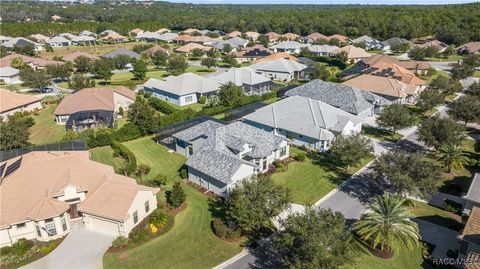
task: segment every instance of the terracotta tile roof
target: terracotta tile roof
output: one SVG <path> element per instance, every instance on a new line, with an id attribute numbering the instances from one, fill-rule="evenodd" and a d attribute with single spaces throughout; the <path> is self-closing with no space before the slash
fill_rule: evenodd
<path id="1" fill-rule="evenodd" d="M 287 34 L 283 34 L 282 37 L 288 40 L 295 40 L 300 37 L 299 35 L 292 33 L 285 33 Z"/>
<path id="2" fill-rule="evenodd" d="M 347 54 L 348 59 L 367 58 L 371 56 L 371 54 L 367 53 L 364 49 L 360 48 L 358 48 L 352 45 L 348 45 L 348 46 L 343 47 L 335 50 L 331 52 L 336 54 L 342 52 L 346 52 Z"/>
<path id="3" fill-rule="evenodd" d="M 368 66 L 371 66 L 378 63 L 385 63 L 396 64 L 405 68 L 409 70 L 427 70 L 431 67 L 429 63 L 428 62 L 418 61 L 401 61 L 391 56 L 382 54 L 378 54 L 372 56 L 368 58 L 362 59 L 362 62 Z"/>
<path id="4" fill-rule="evenodd" d="M 219 41 L 222 39 L 218 38 L 213 38 L 206 36 L 192 36 L 194 37 L 189 37 L 191 38 L 185 41 L 192 42 L 199 42 L 201 43 L 206 42 L 210 42 Z"/>
<path id="5" fill-rule="evenodd" d="M 249 32 L 245 32 L 245 35 L 250 38 L 255 39 L 257 39 L 258 38 L 260 34 L 258 32 L 254 32 L 250 31 Z"/>
<path id="6" fill-rule="evenodd" d="M 76 51 L 76 52 L 71 53 L 64 56 L 62 57 L 63 61 L 67 61 L 74 62 L 75 59 L 81 56 L 87 57 L 88 58 L 92 60 L 99 59 L 99 57 L 88 53 Z"/>
<path id="7" fill-rule="evenodd" d="M 204 51 L 208 51 L 212 49 L 212 47 L 210 47 L 195 43 L 189 43 L 185 45 L 180 47 L 175 50 L 177 52 L 188 53 L 194 50 L 195 49 L 200 49 Z"/>
<path id="8" fill-rule="evenodd" d="M 276 53 L 254 61 L 253 64 L 256 64 L 261 62 L 270 61 L 274 61 L 281 58 L 298 62 L 298 58 L 285 52 L 278 52 L 280 53 Z"/>
<path id="9" fill-rule="evenodd" d="M 124 87 L 119 87 L 114 89 L 108 88 L 86 88 L 66 96 L 57 107 L 54 112 L 55 115 L 69 115 L 76 112 L 85 111 L 98 110 L 115 111 L 114 92 L 121 94 L 133 100 L 135 100 L 134 92 Z"/>
<path id="10" fill-rule="evenodd" d="M 165 33 L 170 32 L 170 30 L 166 28 L 162 28 L 158 30 L 155 32 L 161 34 Z"/>
<path id="11" fill-rule="evenodd" d="M 119 39 L 126 39 L 126 37 L 116 33 L 111 33 L 101 38 L 104 40 Z"/>
<path id="12" fill-rule="evenodd" d="M 230 38 L 236 37 L 240 37 L 242 33 L 239 31 L 233 31 L 231 32 L 226 36 Z"/>
<path id="13" fill-rule="evenodd" d="M 413 73 L 405 68 L 399 65 L 390 63 L 378 63 L 369 67 L 365 72 L 372 75 L 390 77 L 394 78 L 403 82 L 410 85 L 414 85 L 418 86 L 427 84 L 425 83 L 427 82 L 419 78 Z"/>
<path id="14" fill-rule="evenodd" d="M 475 244 L 480 245 L 480 208 L 474 206 L 471 211 L 469 217 L 461 235 L 459 237 L 464 240 L 471 242 Z"/>
<path id="15" fill-rule="evenodd" d="M 20 223 L 30 220 L 38 220 L 57 216 L 68 210 L 68 204 L 55 198 L 57 193 L 68 186 L 76 187 L 78 191 L 86 191 L 86 198 L 78 208 L 82 208 L 84 203 L 90 214 L 101 216 L 110 219 L 121 221 L 126 218 L 128 209 L 125 205 L 133 203 L 133 198 L 138 191 L 145 190 L 157 193 L 158 189 L 137 185 L 133 179 L 115 174 L 112 167 L 89 160 L 89 151 L 61 152 L 45 152 L 31 152 L 23 155 L 20 167 L 11 174 L 4 178 L 0 187 L 1 194 L 0 213 L 0 227 L 4 228 L 16 223 Z M 8 166 L 19 158 L 7 161 Z M 102 200 L 96 197 L 103 197 Z"/>
<path id="16" fill-rule="evenodd" d="M 281 35 L 275 32 L 269 32 L 265 34 L 271 42 L 272 41 L 278 40 L 278 39 L 280 36 Z"/>
<path id="17" fill-rule="evenodd" d="M 63 62 L 59 61 L 46 60 L 41 58 L 32 57 L 24 55 L 14 53 L 6 56 L 2 58 L 0 58 L 0 67 L 6 67 L 11 65 L 12 60 L 16 58 L 20 58 L 22 59 L 24 63 L 31 64 L 36 65 L 34 66 L 44 67 L 48 65 L 59 64 L 63 64 Z"/>
<path id="18" fill-rule="evenodd" d="M 134 28 L 136 29 L 131 29 L 133 30 L 129 31 L 130 36 L 132 34 L 136 35 L 137 34 L 143 33 L 145 31 L 139 28 Z"/>
<path id="19" fill-rule="evenodd" d="M 25 106 L 26 105 L 41 101 L 41 98 L 37 96 L 20 94 L 15 92 L 0 88 L 0 113 L 2 113 L 16 108 Z"/>
<path id="20" fill-rule="evenodd" d="M 448 45 L 440 41 L 436 40 L 432 40 L 422 44 L 417 44 L 416 46 L 420 48 L 435 47 L 439 49 L 442 49 L 447 47 Z"/>
<path id="21" fill-rule="evenodd" d="M 469 252 L 466 259 L 467 261 L 468 262 L 464 264 L 464 268 L 467 269 L 480 269 L 480 253 L 473 252 Z"/>
<path id="22" fill-rule="evenodd" d="M 398 98 L 406 97 L 415 93 L 417 87 L 410 85 L 408 85 L 398 80 L 388 77 L 376 76 L 364 74 L 344 82 L 342 84 L 351 86 L 359 89 L 386 96 L 390 96 Z"/>
<path id="23" fill-rule="evenodd" d="M 161 51 L 167 54 L 167 55 L 171 55 L 172 51 L 168 49 L 162 47 L 158 45 L 156 45 L 144 51 L 145 52 L 152 56 L 156 53 L 160 51 Z"/>
<path id="24" fill-rule="evenodd" d="M 32 39 L 33 39 L 38 42 L 43 42 L 49 39 L 50 38 L 46 36 L 41 34 L 34 34 L 29 37 Z"/>
<path id="25" fill-rule="evenodd" d="M 471 53 L 480 52 L 480 41 L 476 41 L 478 42 L 469 42 L 456 48 L 458 50 L 463 50 L 467 51 Z"/>
<path id="26" fill-rule="evenodd" d="M 320 33 L 316 32 L 312 33 L 307 36 L 306 35 L 307 40 L 311 41 L 312 42 L 323 39 L 325 40 L 329 40 L 330 39 L 326 36 Z"/>
<path id="27" fill-rule="evenodd" d="M 188 41 L 193 37 L 190 35 L 182 34 L 184 35 L 180 35 L 173 39 L 175 41 L 181 41 L 183 42 Z"/>
<path id="28" fill-rule="evenodd" d="M 181 32 L 187 34 L 191 34 L 195 32 L 199 32 L 201 31 L 195 28 L 189 28 Z"/>
<path id="29" fill-rule="evenodd" d="M 351 40 L 347 37 L 339 34 L 335 34 L 330 36 L 329 35 L 328 40 L 334 39 L 338 39 L 341 42 L 345 42 L 345 43 L 350 41 Z"/>

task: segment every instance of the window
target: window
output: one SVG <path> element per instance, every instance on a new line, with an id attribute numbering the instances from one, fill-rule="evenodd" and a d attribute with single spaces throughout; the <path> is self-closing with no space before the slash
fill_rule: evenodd
<path id="1" fill-rule="evenodd" d="M 266 169 L 267 167 L 267 160 L 265 160 L 267 159 L 263 160 L 263 166 L 262 164 L 263 169 Z"/>
<path id="2" fill-rule="evenodd" d="M 188 153 L 189 155 L 193 155 L 193 148 L 194 147 L 190 146 L 188 148 Z"/>
<path id="3" fill-rule="evenodd" d="M 38 237 L 42 237 L 41 231 L 38 225 L 36 225 L 36 230 Z"/>
<path id="4" fill-rule="evenodd" d="M 148 199 L 145 203 L 145 212 L 148 213 L 149 211 L 149 203 Z"/>
<path id="5" fill-rule="evenodd" d="M 280 150 L 280 156 L 282 156 L 286 155 L 286 150 L 287 152 L 286 147 L 282 147 Z"/>
<path id="6" fill-rule="evenodd" d="M 192 102 L 193 100 L 193 96 L 186 96 L 185 98 L 185 102 Z"/>
<path id="7" fill-rule="evenodd" d="M 21 229 L 25 227 L 27 225 L 24 223 L 19 223 L 21 224 L 17 224 L 16 227 L 17 229 Z"/>
<path id="8" fill-rule="evenodd" d="M 53 219 L 48 219 L 50 220 L 46 220 L 46 229 L 49 236 L 55 236 L 57 234 L 55 226 L 55 222 L 54 224 Z M 50 221 L 50 222 L 47 221 L 51 220 Z"/>
<path id="9" fill-rule="evenodd" d="M 67 226 L 66 222 L 65 217 L 62 217 L 61 220 L 62 228 L 64 232 L 67 230 Z"/>
<path id="10" fill-rule="evenodd" d="M 136 210 L 133 214 L 133 219 L 135 225 L 138 221 L 138 215 Z"/>

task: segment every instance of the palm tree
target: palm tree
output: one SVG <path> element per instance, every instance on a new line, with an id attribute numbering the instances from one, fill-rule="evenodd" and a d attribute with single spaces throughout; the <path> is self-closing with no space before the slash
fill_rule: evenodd
<path id="1" fill-rule="evenodd" d="M 410 219 L 414 217 L 409 211 L 405 203 L 406 199 L 386 193 L 382 196 L 377 196 L 372 204 L 368 207 L 369 211 L 360 218 L 354 225 L 354 230 L 361 239 L 375 249 L 379 250 L 387 254 L 392 253 L 394 249 L 399 249 L 403 244 L 409 249 L 418 244 L 420 236 L 417 224 Z"/>
<path id="2" fill-rule="evenodd" d="M 457 169 L 462 169 L 468 162 L 468 160 L 462 149 L 458 146 L 456 145 L 450 144 L 448 145 L 443 145 L 439 150 L 440 155 L 440 159 L 444 164 L 447 168 L 449 174 L 452 170 L 452 168 Z"/>

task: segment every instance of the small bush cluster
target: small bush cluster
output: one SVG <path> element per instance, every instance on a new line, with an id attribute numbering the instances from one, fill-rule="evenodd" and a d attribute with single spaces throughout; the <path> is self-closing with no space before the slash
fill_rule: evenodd
<path id="1" fill-rule="evenodd" d="M 306 154 L 304 152 L 301 152 L 297 153 L 294 157 L 294 159 L 301 162 L 305 161 L 306 158 Z"/>
<path id="2" fill-rule="evenodd" d="M 284 163 L 280 161 L 276 161 L 272 164 L 275 166 L 277 172 L 282 172 L 286 171 L 286 167 Z"/>
<path id="3" fill-rule="evenodd" d="M 58 243 L 57 242 L 53 242 L 49 244 L 42 247 L 41 247 L 39 251 L 44 255 L 48 254 L 54 250 L 58 245 Z"/>
<path id="4" fill-rule="evenodd" d="M 218 218 L 214 218 L 211 223 L 211 228 L 215 235 L 223 239 L 227 239 L 230 240 L 239 238 L 241 235 L 241 233 L 239 229 L 231 228 L 227 226 L 223 220 Z"/>
<path id="5" fill-rule="evenodd" d="M 120 248 L 126 246 L 128 243 L 128 238 L 127 238 L 123 236 L 118 236 L 112 243 L 112 247 L 116 248 Z"/>
<path id="6" fill-rule="evenodd" d="M 445 210 L 451 212 L 455 214 L 460 214 L 462 209 L 462 205 L 458 203 L 451 200 L 445 199 L 447 200 L 444 200 L 443 206 Z"/>
<path id="7" fill-rule="evenodd" d="M 135 155 L 128 148 L 122 144 L 118 142 L 112 142 L 111 146 L 116 156 L 119 156 L 125 160 L 126 164 L 124 168 L 123 167 L 123 172 L 127 175 L 129 175 L 136 171 L 137 167 L 137 163 Z"/>
<path id="8" fill-rule="evenodd" d="M 180 111 L 169 104 L 169 103 L 153 96 L 148 98 L 148 102 L 150 106 L 151 106 L 156 110 L 166 115 L 170 115 L 178 111 Z"/>
<path id="9" fill-rule="evenodd" d="M 9 264 L 16 264 L 31 257 L 39 251 L 37 246 L 31 241 L 23 238 L 20 239 L 11 246 L 4 247 L 0 249 L 0 253 L 2 264 L 8 265 Z"/>
<path id="10" fill-rule="evenodd" d="M 180 184 L 180 182 L 176 181 L 178 182 L 175 182 L 172 188 L 172 190 L 166 192 L 166 198 L 168 206 L 172 208 L 178 208 L 184 203 L 186 199 L 186 195 L 183 189 Z"/>
<path id="11" fill-rule="evenodd" d="M 135 244 L 145 241 L 146 241 L 147 237 L 150 232 L 148 226 L 145 226 L 140 229 L 135 229 L 129 233 L 129 241 L 130 241 Z"/>

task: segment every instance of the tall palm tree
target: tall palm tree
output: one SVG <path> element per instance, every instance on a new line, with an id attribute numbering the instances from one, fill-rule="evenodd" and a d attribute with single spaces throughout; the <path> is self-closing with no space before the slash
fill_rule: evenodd
<path id="1" fill-rule="evenodd" d="M 414 216 L 409 212 L 408 207 L 404 204 L 406 199 L 386 193 L 382 196 L 377 196 L 372 204 L 368 207 L 369 211 L 365 214 L 355 223 L 354 228 L 358 236 L 372 247 L 386 253 L 391 253 L 395 249 L 399 249 L 403 245 L 410 249 L 419 242 L 420 236 L 417 224 L 410 219 Z"/>
<path id="2" fill-rule="evenodd" d="M 468 162 L 468 160 L 465 154 L 462 149 L 458 146 L 456 145 L 451 144 L 447 145 L 443 145 L 439 150 L 440 155 L 440 159 L 444 164 L 447 168 L 449 174 L 452 170 L 452 168 L 457 169 L 462 169 Z"/>

